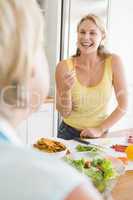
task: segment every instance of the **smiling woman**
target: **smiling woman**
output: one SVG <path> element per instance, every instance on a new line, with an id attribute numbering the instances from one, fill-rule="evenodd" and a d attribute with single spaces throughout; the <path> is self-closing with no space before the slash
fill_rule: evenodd
<path id="1" fill-rule="evenodd" d="M 77 28 L 77 50 L 76 55 L 71 57 L 66 60 L 61 61 L 57 66 L 56 73 L 57 97 L 57 108 L 63 118 L 63 121 L 60 126 L 58 132 L 58 137 L 65 139 L 72 139 L 75 137 L 86 137 L 95 138 L 100 137 L 104 134 L 125 114 L 127 106 L 127 89 L 123 69 L 123 65 L 121 60 L 119 56 L 107 52 L 104 47 L 104 41 L 106 38 L 106 31 L 100 18 L 93 14 L 88 14 L 79 21 Z M 107 111 L 113 88 L 114 88 L 117 101 L 117 105 L 114 109 L 110 115 L 109 115 Z"/>

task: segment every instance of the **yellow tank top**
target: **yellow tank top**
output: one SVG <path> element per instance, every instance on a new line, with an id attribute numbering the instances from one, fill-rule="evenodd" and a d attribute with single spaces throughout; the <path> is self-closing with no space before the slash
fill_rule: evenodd
<path id="1" fill-rule="evenodd" d="M 104 67 L 104 71 L 102 79 L 96 86 L 89 86 L 87 87 L 81 84 L 79 80 L 76 78 L 74 86 L 71 91 L 72 97 L 72 106 L 73 106 L 71 114 L 66 118 L 63 119 L 66 124 L 80 130 L 87 128 L 96 127 L 100 125 L 107 117 L 108 116 L 107 111 L 109 100 L 111 99 L 112 91 L 112 73 L 111 60 L 111 56 L 110 56 L 105 60 Z M 70 71 L 74 69 L 72 58 L 66 60 L 68 68 Z"/>

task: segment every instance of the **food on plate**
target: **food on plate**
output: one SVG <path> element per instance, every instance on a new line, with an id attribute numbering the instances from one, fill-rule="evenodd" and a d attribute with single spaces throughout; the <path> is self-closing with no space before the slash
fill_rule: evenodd
<path id="1" fill-rule="evenodd" d="M 40 138 L 37 142 L 37 143 L 33 145 L 34 147 L 42 151 L 50 153 L 60 152 L 66 150 L 66 147 L 62 142 L 46 138 Z"/>
<path id="2" fill-rule="evenodd" d="M 114 167 L 112 163 L 109 159 L 103 158 L 97 158 L 90 161 L 90 160 L 83 158 L 77 160 L 73 159 L 69 156 L 65 157 L 65 159 L 66 163 L 67 162 L 75 168 L 87 176 L 90 177 L 93 183 L 96 187 L 101 193 L 105 191 L 109 185 L 110 188 L 110 181 L 113 181 L 119 175 Z"/>
<path id="3" fill-rule="evenodd" d="M 127 155 L 128 159 L 133 161 L 133 145 L 130 145 L 126 148 L 125 152 Z"/>
<path id="4" fill-rule="evenodd" d="M 125 152 L 125 151 L 127 147 L 126 145 L 120 145 L 116 144 L 110 147 L 112 148 L 116 151 L 121 152 Z"/>
<path id="5" fill-rule="evenodd" d="M 92 144 L 85 146 L 87 145 L 80 145 L 80 144 L 76 146 L 76 150 L 79 152 L 88 152 L 96 154 L 102 152 L 103 150 L 104 149 L 100 146 L 96 145 L 90 145 Z"/>

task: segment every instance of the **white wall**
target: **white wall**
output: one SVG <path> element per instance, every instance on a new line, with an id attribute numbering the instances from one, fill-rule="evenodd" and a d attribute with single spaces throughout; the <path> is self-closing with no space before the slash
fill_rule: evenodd
<path id="1" fill-rule="evenodd" d="M 46 28 L 46 32 L 45 39 L 46 37 L 45 45 L 46 53 L 48 60 L 50 68 L 51 83 L 50 86 L 50 95 L 54 96 L 55 84 L 55 71 L 56 65 L 59 60 L 60 50 L 60 34 L 61 10 L 61 0 L 45 0 L 45 10 Z"/>
<path id="2" fill-rule="evenodd" d="M 124 63 L 124 67 L 127 80 L 128 84 L 129 102 L 129 106 L 127 114 L 123 118 L 120 122 L 113 127 L 113 129 L 117 129 L 133 127 L 133 80 L 132 76 L 133 72 L 133 25 L 133 1 L 129 0 L 123 1 L 125 0 L 111 0 L 110 3 L 110 8 L 109 27 L 109 31 L 108 46 L 111 51 L 121 56 L 122 59 Z M 114 103 L 114 101 L 112 101 L 112 106 Z"/>

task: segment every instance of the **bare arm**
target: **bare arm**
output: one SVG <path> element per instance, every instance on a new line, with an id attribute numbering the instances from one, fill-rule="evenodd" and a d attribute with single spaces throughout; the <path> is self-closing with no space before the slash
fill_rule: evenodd
<path id="1" fill-rule="evenodd" d="M 79 186 L 73 190 L 65 200 L 102 200 L 102 198 L 99 193 L 95 190 L 96 189 L 90 186 L 90 187 L 83 185 L 81 185 Z"/>
<path id="2" fill-rule="evenodd" d="M 127 98 L 127 87 L 125 79 L 125 73 L 124 75 L 123 65 L 121 60 L 118 56 L 114 55 L 113 54 L 112 61 L 113 79 L 113 83 L 115 94 L 117 101 L 117 106 L 116 108 L 111 114 L 102 124 L 100 127 L 103 131 L 111 127 L 126 113 L 128 101 Z"/>
<path id="3" fill-rule="evenodd" d="M 74 83 L 74 79 L 75 73 L 73 72 L 69 72 L 66 65 L 65 61 L 61 61 L 57 66 L 56 71 L 56 107 L 57 109 L 63 117 L 65 117 L 69 116 L 72 110 L 72 104 L 71 93 L 71 89 Z"/>

